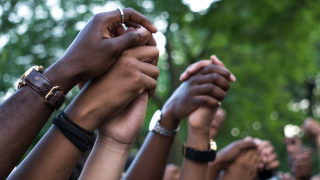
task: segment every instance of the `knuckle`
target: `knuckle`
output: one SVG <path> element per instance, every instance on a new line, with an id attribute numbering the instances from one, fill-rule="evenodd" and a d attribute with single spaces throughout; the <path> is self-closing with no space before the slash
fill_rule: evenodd
<path id="1" fill-rule="evenodd" d="M 160 73 L 160 72 L 159 68 L 155 66 L 154 72 L 156 75 L 156 77 L 158 77 Z"/>
<path id="2" fill-rule="evenodd" d="M 206 87 L 207 92 L 211 92 L 215 90 L 213 89 L 215 89 L 213 84 L 209 83 L 211 84 L 206 84 L 205 89 Z"/>
<path id="3" fill-rule="evenodd" d="M 156 47 L 152 47 L 152 53 L 155 58 L 158 58 L 160 53 L 159 49 Z"/>
<path id="4" fill-rule="evenodd" d="M 98 13 L 94 15 L 92 19 L 94 21 L 92 22 L 101 23 L 103 20 L 103 14 L 102 13 Z"/>
<path id="5" fill-rule="evenodd" d="M 135 31 L 130 31 L 126 33 L 126 36 L 129 41 L 138 42 L 139 41 L 139 37 L 137 36 Z"/>
<path id="6" fill-rule="evenodd" d="M 218 80 L 219 76 L 218 74 L 214 73 L 210 76 L 212 76 L 212 82 L 216 82 Z"/>
<path id="7" fill-rule="evenodd" d="M 136 69 L 137 64 L 136 63 L 134 60 L 127 60 L 125 64 L 128 70 L 129 69 Z"/>
<path id="8" fill-rule="evenodd" d="M 153 80 L 152 84 L 152 88 L 156 88 L 157 86 L 157 81 L 155 80 Z"/>

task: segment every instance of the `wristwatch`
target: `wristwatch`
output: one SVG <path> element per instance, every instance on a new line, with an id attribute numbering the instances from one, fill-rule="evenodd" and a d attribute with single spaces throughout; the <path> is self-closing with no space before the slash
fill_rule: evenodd
<path id="1" fill-rule="evenodd" d="M 183 144 L 182 153 L 185 157 L 191 160 L 199 162 L 205 162 L 214 161 L 216 157 L 216 153 L 217 147 L 216 142 L 211 139 L 209 143 L 209 145 L 208 150 L 198 150 L 193 148 L 186 145 L 186 143 Z"/>
<path id="2" fill-rule="evenodd" d="M 175 137 L 180 128 L 180 126 L 178 126 L 178 128 L 174 130 L 170 130 L 165 128 L 160 125 L 161 115 L 161 111 L 159 110 L 157 110 L 154 114 L 150 122 L 149 126 L 149 130 L 159 134 L 160 135 L 166 137 L 171 137 L 169 138 Z"/>
<path id="3" fill-rule="evenodd" d="M 63 104 L 65 100 L 65 96 L 59 86 L 53 86 L 50 82 L 45 76 L 41 74 L 44 70 L 43 66 L 33 66 L 24 73 L 20 80 L 18 85 L 18 89 L 26 85 L 28 85 L 36 91 L 42 96 L 44 97 L 44 100 L 47 105 L 51 108 L 55 110 L 59 109 Z"/>

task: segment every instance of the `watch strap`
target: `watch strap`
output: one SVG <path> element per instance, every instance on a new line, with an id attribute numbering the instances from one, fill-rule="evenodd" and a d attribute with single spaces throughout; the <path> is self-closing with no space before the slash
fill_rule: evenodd
<path id="1" fill-rule="evenodd" d="M 31 69 L 33 70 L 25 77 L 21 80 L 23 81 L 32 88 L 45 98 L 45 103 L 55 110 L 59 109 L 63 104 L 65 100 L 65 97 L 63 93 L 58 86 L 53 86 L 48 79 L 39 72 L 38 73 L 35 69 Z"/>
<path id="2" fill-rule="evenodd" d="M 180 126 L 178 126 L 178 128 L 174 130 L 170 130 L 165 128 L 160 125 L 160 121 L 157 121 L 156 125 L 155 126 L 152 131 L 161 135 L 162 136 L 167 137 L 171 137 L 169 138 L 175 137 L 178 132 L 180 128 Z"/>
<path id="3" fill-rule="evenodd" d="M 190 147 L 188 147 L 184 142 L 183 147 L 183 152 L 182 152 L 185 157 L 191 160 L 199 162 L 205 162 L 214 161 L 216 157 L 216 151 L 212 149 L 206 150 L 200 150 L 194 149 Z"/>
<path id="4" fill-rule="evenodd" d="M 36 91 L 42 96 L 45 97 L 47 93 L 51 90 L 53 86 L 48 79 L 34 69 L 32 69 L 32 71 L 22 80 L 28 85 L 34 89 Z"/>

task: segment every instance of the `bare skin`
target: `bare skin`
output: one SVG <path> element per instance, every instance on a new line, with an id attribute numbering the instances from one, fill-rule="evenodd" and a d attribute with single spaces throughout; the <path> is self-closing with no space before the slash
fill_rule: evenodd
<path id="1" fill-rule="evenodd" d="M 181 84 L 166 102 L 162 109 L 162 117 L 160 123 L 165 128 L 173 130 L 177 128 L 181 120 L 182 119 L 187 116 L 200 106 L 207 106 L 214 107 L 219 104 L 219 99 L 222 98 L 229 87 L 230 73 L 227 69 L 211 63 L 185 81 Z M 127 172 L 124 179 L 147 179 L 162 180 L 165 169 L 174 138 L 165 137 L 151 131 L 148 134 L 144 143 Z M 215 92 L 212 88 L 219 88 Z M 146 167 L 150 170 L 145 171 Z M 157 157 L 153 155 L 157 153 Z M 148 168 L 153 167 L 155 168 Z"/>
<path id="2" fill-rule="evenodd" d="M 258 172 L 259 154 L 258 150 L 254 149 L 250 149 L 242 152 L 241 153 L 234 161 L 234 162 L 229 165 L 224 174 L 222 178 L 223 180 L 227 180 L 240 179 L 252 180 L 256 179 Z"/>
<path id="3" fill-rule="evenodd" d="M 178 180 L 180 175 L 180 167 L 172 164 L 168 164 L 166 167 L 163 180 Z"/>
<path id="4" fill-rule="evenodd" d="M 135 99 L 143 92 L 149 89 L 154 89 L 156 85 L 156 81 L 159 71 L 156 66 L 142 61 L 149 60 L 148 62 L 156 63 L 159 53 L 156 47 L 150 46 L 138 46 L 124 51 L 109 71 L 95 79 L 88 81 L 77 96 L 66 109 L 65 112 L 75 123 L 92 132 L 104 122 L 109 123 L 108 127 L 114 125 L 119 121 L 111 120 L 116 114 L 124 109 L 131 101 Z M 70 175 L 74 167 L 82 153 L 73 143 L 66 138 L 56 126 L 53 126 L 46 134 L 24 161 L 21 163 L 14 173 L 10 175 L 9 179 L 67 179 Z M 121 162 L 118 166 L 113 166 L 121 169 Z"/>
<path id="5" fill-rule="evenodd" d="M 256 149 L 256 144 L 251 140 L 240 140 L 230 143 L 230 144 L 219 151 L 218 150 L 217 156 L 215 161 L 209 163 L 208 174 L 208 180 L 214 180 L 218 178 L 220 171 L 227 168 L 243 151 L 251 149 Z"/>
<path id="6" fill-rule="evenodd" d="M 221 108 L 219 108 L 210 126 L 210 139 L 211 139 L 215 140 L 223 125 L 225 118 L 226 112 Z"/>
<path id="7" fill-rule="evenodd" d="M 98 14 L 92 18 L 70 46 L 63 56 L 54 64 L 47 69 L 43 74 L 48 78 L 53 85 L 58 86 L 66 93 L 81 81 L 84 81 L 99 76 L 108 70 L 123 50 L 138 44 L 146 39 L 151 32 L 156 32 L 156 29 L 146 17 L 137 12 L 132 9 L 124 9 L 125 21 L 128 25 L 131 24 L 136 26 L 143 25 L 146 29 L 141 28 L 133 32 L 129 32 L 118 38 L 109 38 L 111 33 L 118 25 L 121 21 L 121 17 L 119 11 L 114 11 Z M 3 147 L 0 152 L 0 179 L 5 179 L 16 165 L 50 116 L 53 111 L 44 102 L 43 97 L 27 85 L 19 90 L 11 97 L 1 104 L 0 109 L 0 123 L 2 124 L 0 128 L 1 135 L 0 142 L 0 146 Z"/>

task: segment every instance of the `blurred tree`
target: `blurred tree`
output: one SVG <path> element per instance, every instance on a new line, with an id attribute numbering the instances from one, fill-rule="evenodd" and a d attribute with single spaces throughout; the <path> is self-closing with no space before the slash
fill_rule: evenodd
<path id="1" fill-rule="evenodd" d="M 227 120 L 217 142 L 220 148 L 232 141 L 250 135 L 270 140 L 274 144 L 282 163 L 281 170 L 288 170 L 286 163 L 285 149 L 283 145 L 283 127 L 289 123 L 300 125 L 307 116 L 320 117 L 320 76 L 317 71 L 319 67 L 320 45 L 320 8 L 318 1 L 311 1 L 299 0 L 295 1 L 255 0 L 240 1 L 190 0 L 154 0 L 112 1 L 90 0 L 67 1 L 51 0 L 46 1 L 24 0 L 0 0 L 0 103 L 9 97 L 16 89 L 17 80 L 22 73 L 32 65 L 39 64 L 48 67 L 58 59 L 72 42 L 79 31 L 94 14 L 99 12 L 113 10 L 119 7 L 131 7 L 148 16 L 156 25 L 161 33 L 156 34 L 161 52 L 159 67 L 161 71 L 156 94 L 150 101 L 143 130 L 132 150 L 137 151 L 143 141 L 151 117 L 156 109 L 160 109 L 166 100 L 180 83 L 178 79 L 180 75 L 189 64 L 202 59 L 208 59 L 211 54 L 216 54 L 237 77 L 237 82 L 233 83 L 229 93 L 223 103 L 223 107 L 227 112 Z M 186 130 L 182 129 L 170 161 L 179 165 L 182 158 L 180 151 L 181 142 L 186 139 Z M 71 101 L 78 91 L 75 87 L 67 96 L 67 104 Z M 45 126 L 32 146 L 37 142 L 50 126 L 50 122 Z"/>

